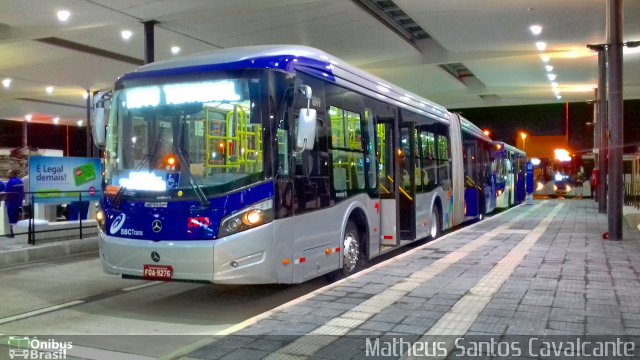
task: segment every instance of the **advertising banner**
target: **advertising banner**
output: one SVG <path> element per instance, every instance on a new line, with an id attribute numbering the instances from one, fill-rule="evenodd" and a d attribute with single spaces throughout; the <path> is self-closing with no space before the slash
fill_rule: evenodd
<path id="1" fill-rule="evenodd" d="M 81 193 L 82 200 L 98 200 L 100 195 L 102 166 L 100 158 L 31 156 L 29 160 L 29 191 L 34 192 L 34 202 L 39 203 L 68 203 L 72 201 L 78 201 Z"/>

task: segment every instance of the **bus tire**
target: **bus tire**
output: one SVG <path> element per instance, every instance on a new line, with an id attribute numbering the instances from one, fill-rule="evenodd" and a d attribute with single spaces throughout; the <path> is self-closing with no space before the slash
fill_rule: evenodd
<path id="1" fill-rule="evenodd" d="M 353 221 L 349 220 L 345 228 L 342 242 L 343 264 L 342 268 L 326 275 L 325 278 L 329 281 L 334 281 L 351 275 L 363 269 L 365 264 L 364 254 L 361 241 L 360 240 L 360 234 L 357 227 Z"/>
<path id="2" fill-rule="evenodd" d="M 440 212 L 438 207 L 434 206 L 432 210 L 432 218 L 431 222 L 430 233 L 429 231 L 432 240 L 437 239 L 441 234 L 442 228 L 441 230 L 441 225 Z"/>

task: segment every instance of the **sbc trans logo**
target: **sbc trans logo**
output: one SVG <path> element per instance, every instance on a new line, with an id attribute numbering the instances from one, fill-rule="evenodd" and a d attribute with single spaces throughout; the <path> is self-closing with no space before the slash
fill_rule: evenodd
<path id="1" fill-rule="evenodd" d="M 10 336 L 8 339 L 9 354 L 9 358 L 13 360 L 18 359 L 32 360 L 39 359 L 66 359 L 67 355 L 67 351 L 73 348 L 72 342 L 61 342 L 53 339 L 41 340 L 35 337 Z"/>
<path id="2" fill-rule="evenodd" d="M 115 234 L 116 232 L 122 228 L 126 219 L 126 214 L 122 213 L 114 219 L 110 227 L 110 232 L 111 234 Z"/>

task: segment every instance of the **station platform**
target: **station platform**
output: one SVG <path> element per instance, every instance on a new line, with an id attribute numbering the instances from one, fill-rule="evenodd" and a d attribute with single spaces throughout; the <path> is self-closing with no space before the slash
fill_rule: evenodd
<path id="1" fill-rule="evenodd" d="M 291 358 L 344 359 L 369 357 L 368 351 L 385 349 L 384 344 L 368 341 L 375 338 L 418 342 L 444 336 L 450 350 L 454 347 L 453 337 L 474 337 L 494 341 L 521 337 L 573 339 L 577 337 L 610 336 L 635 342 L 635 354 L 640 353 L 640 231 L 625 225 L 623 241 L 604 241 L 601 236 L 607 229 L 607 216 L 599 213 L 593 200 L 566 200 L 536 200 L 533 205 L 522 205 L 417 247 L 345 279 L 329 285 L 230 328 L 212 337 L 178 350 L 166 358 L 201 359 Z M 547 358 L 534 351 L 519 356 L 529 358 Z M 492 353 L 483 358 L 494 358 Z"/>

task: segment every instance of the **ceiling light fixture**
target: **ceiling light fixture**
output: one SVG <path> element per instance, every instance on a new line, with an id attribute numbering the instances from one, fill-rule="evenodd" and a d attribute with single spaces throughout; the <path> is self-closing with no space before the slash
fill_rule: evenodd
<path id="1" fill-rule="evenodd" d="M 89 92 L 84 92 L 83 95 L 83 99 L 84 99 L 86 100 L 89 96 Z"/>
<path id="2" fill-rule="evenodd" d="M 45 89 L 48 94 L 52 94 L 54 90 L 54 87 L 52 86 L 47 86 Z"/>
<path id="3" fill-rule="evenodd" d="M 57 18 L 62 22 L 66 22 L 70 17 L 71 13 L 67 10 L 61 10 L 57 12 Z"/>
<path id="4" fill-rule="evenodd" d="M 542 26 L 538 25 L 531 25 L 530 28 L 529 28 L 533 35 L 537 35 L 541 34 L 542 28 Z"/>
<path id="5" fill-rule="evenodd" d="M 541 51 L 543 51 L 545 50 L 547 45 L 546 42 L 540 41 L 535 43 L 536 47 L 536 48 Z"/>
<path id="6" fill-rule="evenodd" d="M 550 81 L 554 81 L 556 79 L 556 75 L 552 73 L 551 73 L 547 74 L 547 75 Z"/>
<path id="7" fill-rule="evenodd" d="M 78 120 L 77 122 L 77 126 L 80 127 L 82 127 L 83 123 L 83 120 Z"/>
<path id="8" fill-rule="evenodd" d="M 31 122 L 32 118 L 32 115 L 31 114 L 27 114 L 26 116 L 25 114 L 25 118 L 27 122 Z"/>
<path id="9" fill-rule="evenodd" d="M 547 71 L 547 72 L 551 72 L 552 71 L 554 67 L 550 65 L 546 65 L 545 67 Z"/>
<path id="10" fill-rule="evenodd" d="M 560 100 L 562 97 L 563 96 L 557 95 L 556 94 L 556 99 Z"/>
<path id="11" fill-rule="evenodd" d="M 541 58 L 544 63 L 546 63 L 550 60 L 550 56 L 548 55 L 543 55 L 545 54 L 541 55 Z"/>
<path id="12" fill-rule="evenodd" d="M 7 78 L 5 78 L 2 82 L 2 83 L 5 88 L 9 88 L 11 84 L 12 80 L 13 79 Z"/>
<path id="13" fill-rule="evenodd" d="M 171 49 L 171 53 L 175 55 L 179 53 L 181 50 L 181 48 L 177 46 L 172 46 Z"/>
<path id="14" fill-rule="evenodd" d="M 59 122 L 60 118 L 58 117 L 54 117 L 53 119 L 53 123 L 57 125 Z"/>
<path id="15" fill-rule="evenodd" d="M 550 83 L 552 84 L 550 85 L 554 88 L 557 88 L 559 84 L 557 84 L 559 83 L 554 81 Z"/>
<path id="16" fill-rule="evenodd" d="M 132 32 L 129 30 L 123 30 L 121 33 L 121 37 L 125 40 L 129 40 L 132 36 Z"/>

